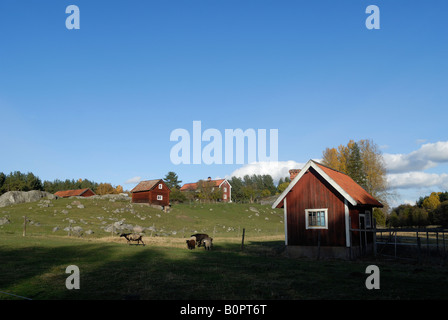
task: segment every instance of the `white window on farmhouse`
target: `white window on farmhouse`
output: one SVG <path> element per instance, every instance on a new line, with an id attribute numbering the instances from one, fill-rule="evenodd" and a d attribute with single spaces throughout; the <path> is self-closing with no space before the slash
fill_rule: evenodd
<path id="1" fill-rule="evenodd" d="M 223 190 L 224 193 L 228 192 L 227 191 L 227 187 L 224 187 Z"/>
<path id="2" fill-rule="evenodd" d="M 163 195 L 157 195 L 157 200 L 163 200 Z"/>
<path id="3" fill-rule="evenodd" d="M 223 194 L 223 199 L 226 200 L 227 198 L 227 194 Z"/>
<path id="4" fill-rule="evenodd" d="M 164 188 L 163 187 L 162 184 L 159 184 L 158 187 L 160 189 Z"/>
<path id="5" fill-rule="evenodd" d="M 305 212 L 306 225 L 306 229 L 328 229 L 328 209 L 306 209 Z"/>

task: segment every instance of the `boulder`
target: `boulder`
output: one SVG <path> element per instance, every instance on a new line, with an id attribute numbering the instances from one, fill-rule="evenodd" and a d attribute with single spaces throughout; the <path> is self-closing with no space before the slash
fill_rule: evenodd
<path id="1" fill-rule="evenodd" d="M 31 191 L 11 191 L 7 192 L 0 196 L 0 207 L 3 207 L 15 204 L 23 203 L 34 202 L 38 201 L 44 198 L 52 200 L 59 198 L 53 194 L 44 191 L 34 190 Z"/>

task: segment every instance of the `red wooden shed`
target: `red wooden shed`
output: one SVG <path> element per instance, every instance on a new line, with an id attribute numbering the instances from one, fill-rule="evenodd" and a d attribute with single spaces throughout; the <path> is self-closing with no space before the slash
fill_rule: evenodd
<path id="1" fill-rule="evenodd" d="M 300 170 L 290 171 L 291 175 L 295 175 L 290 184 L 273 204 L 272 208 L 284 208 L 285 236 L 285 243 L 288 254 L 293 256 L 322 257 L 331 257 L 349 259 L 361 253 L 369 253 L 373 247 L 373 232 L 365 232 L 353 231 L 349 229 L 368 229 L 373 228 L 372 212 L 374 207 L 384 206 L 347 175 L 311 160 Z"/>
<path id="2" fill-rule="evenodd" d="M 162 179 L 156 179 L 150 180 L 142 181 L 135 187 L 131 190 L 132 196 L 132 202 L 137 203 L 146 203 L 155 205 L 159 205 L 164 207 L 169 205 L 169 201 L 170 189 Z"/>
<path id="3" fill-rule="evenodd" d="M 62 191 L 58 191 L 54 194 L 57 196 L 63 198 L 74 196 L 89 197 L 95 195 L 95 194 L 91 189 L 87 188 L 83 189 L 69 190 Z"/>

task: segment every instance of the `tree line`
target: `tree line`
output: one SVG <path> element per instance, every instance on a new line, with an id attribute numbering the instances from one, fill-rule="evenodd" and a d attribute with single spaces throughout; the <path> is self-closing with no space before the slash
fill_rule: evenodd
<path id="1" fill-rule="evenodd" d="M 10 191 L 27 191 L 36 190 L 45 191 L 50 193 L 54 193 L 58 191 L 82 189 L 88 188 L 100 195 L 107 194 L 117 194 L 123 192 L 123 188 L 120 186 L 113 187 L 110 183 L 99 183 L 85 179 L 69 179 L 63 180 L 55 179 L 54 181 L 42 180 L 31 172 L 25 173 L 18 171 L 14 171 L 7 175 L 0 171 L 0 195 Z"/>
<path id="2" fill-rule="evenodd" d="M 433 192 L 429 195 L 420 198 L 414 205 L 408 204 L 402 204 L 397 207 L 392 209 L 391 213 L 388 218 L 387 224 L 393 227 L 420 227 L 430 225 L 439 225 L 443 227 L 448 227 L 448 191 L 444 192 Z"/>
<path id="3" fill-rule="evenodd" d="M 231 198 L 232 202 L 251 203 L 259 201 L 260 199 L 281 193 L 285 189 L 284 182 L 285 180 L 290 181 L 289 177 L 284 179 L 280 179 L 279 183 L 276 185 L 271 175 L 254 175 L 246 175 L 243 177 L 233 177 L 228 180 L 232 187 Z M 170 196 L 170 200 L 174 202 L 183 202 L 197 200 L 209 202 L 219 201 L 222 197 L 222 191 L 218 188 L 216 188 L 205 180 L 199 180 L 197 189 L 194 193 L 190 192 L 181 192 L 180 190 L 182 181 L 179 180 L 178 175 L 174 172 L 168 172 L 164 179 L 165 182 L 171 190 Z"/>

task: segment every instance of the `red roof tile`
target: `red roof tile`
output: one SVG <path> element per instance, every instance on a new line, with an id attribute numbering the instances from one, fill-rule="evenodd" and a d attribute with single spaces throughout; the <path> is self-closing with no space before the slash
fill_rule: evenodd
<path id="1" fill-rule="evenodd" d="M 325 166 L 319 163 L 313 162 L 317 165 L 346 192 L 360 205 L 369 205 L 378 206 L 382 207 L 383 205 L 372 196 L 349 176 L 343 173 Z"/>
<path id="2" fill-rule="evenodd" d="M 56 196 L 61 197 L 80 196 L 85 193 L 85 192 L 89 190 L 89 188 L 84 188 L 86 189 L 67 190 L 63 191 L 57 191 L 55 194 Z"/>

